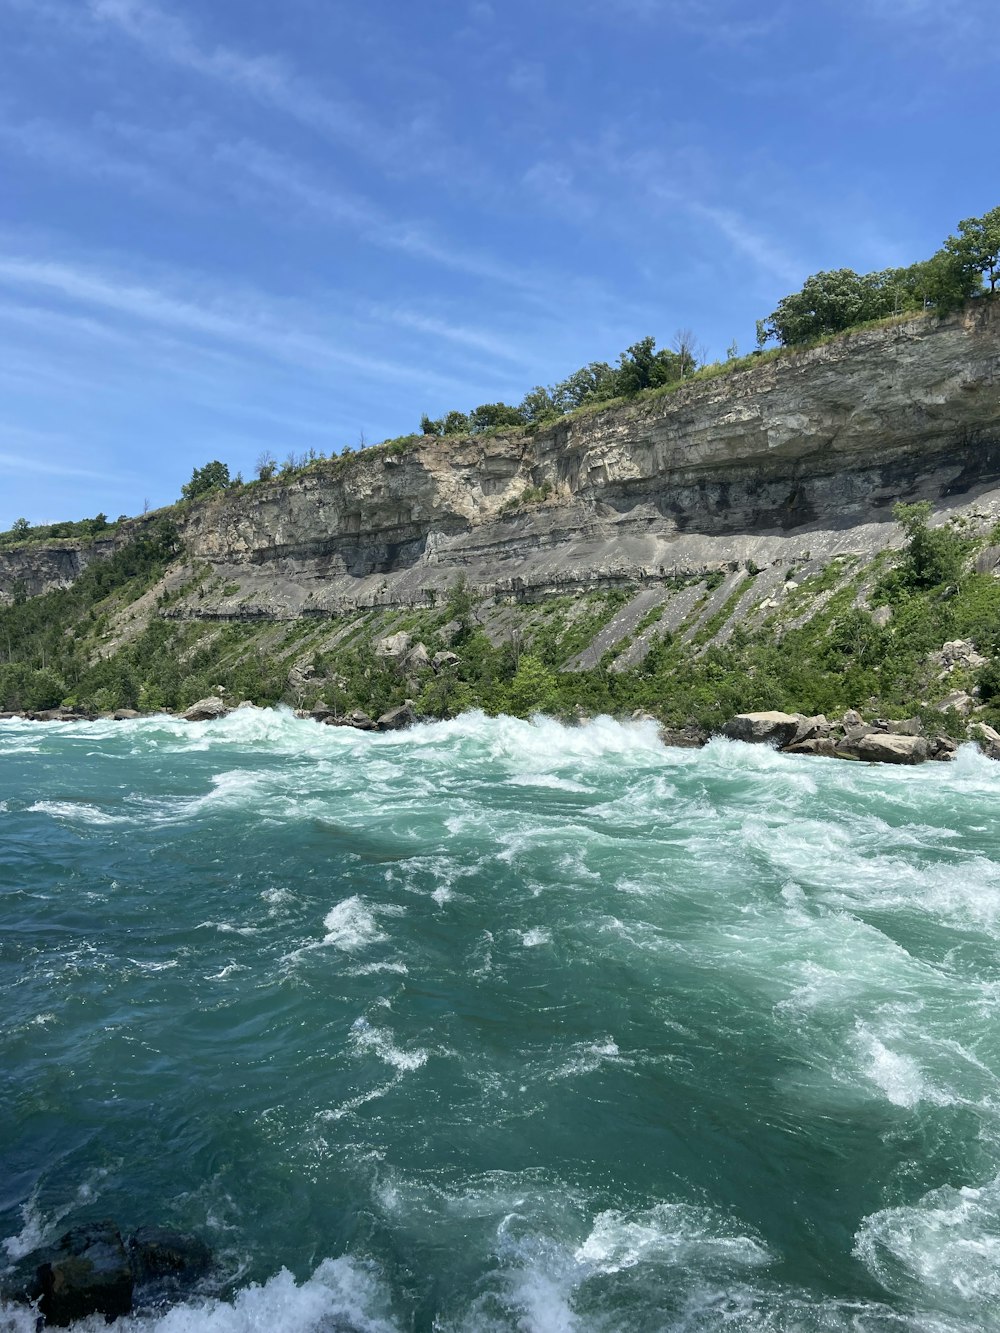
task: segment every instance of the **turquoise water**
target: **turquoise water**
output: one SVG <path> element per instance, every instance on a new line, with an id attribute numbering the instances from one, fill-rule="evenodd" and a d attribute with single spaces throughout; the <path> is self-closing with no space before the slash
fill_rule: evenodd
<path id="1" fill-rule="evenodd" d="M 382 737 L 317 726 L 285 713 L 243 710 L 218 723 L 0 724 L 0 1231 L 3 1263 L 82 1220 L 112 1216 L 125 1228 L 155 1221 L 199 1230 L 220 1256 L 219 1283 L 166 1314 L 146 1313 L 118 1326 L 166 1333 L 341 1330 L 631 1330 L 932 1331 L 1000 1328 L 1000 768 L 966 748 L 955 763 L 907 770 L 787 756 L 718 740 L 701 752 L 663 749 L 652 727 L 600 720 L 578 728 L 475 716 Z M 28 1317 L 7 1311 L 0 1328 L 30 1329 Z"/>

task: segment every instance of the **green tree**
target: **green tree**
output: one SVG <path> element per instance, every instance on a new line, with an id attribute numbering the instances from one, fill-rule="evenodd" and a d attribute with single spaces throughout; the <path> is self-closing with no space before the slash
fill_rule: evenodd
<path id="1" fill-rule="evenodd" d="M 912 504 L 897 504 L 893 510 L 893 516 L 903 529 L 908 539 L 903 565 L 900 572 L 905 583 L 911 588 L 920 589 L 960 583 L 964 570 L 966 544 L 949 525 L 930 528 L 931 505 L 928 501 Z"/>
<path id="2" fill-rule="evenodd" d="M 508 426 L 524 425 L 524 420 L 519 409 L 501 402 L 480 405 L 469 414 L 468 422 L 470 433 L 480 434 L 492 429 L 501 429 Z"/>
<path id="3" fill-rule="evenodd" d="M 22 517 L 15 520 L 10 531 L 18 538 L 24 538 L 31 532 L 31 526 L 27 519 Z"/>
<path id="4" fill-rule="evenodd" d="M 448 412 L 443 419 L 443 435 L 460 435 L 470 433 L 470 420 L 467 414 L 454 410 Z"/>
<path id="5" fill-rule="evenodd" d="M 183 499 L 192 499 L 219 490 L 225 490 L 230 484 L 229 466 L 217 460 L 213 460 L 202 467 L 194 469 L 190 481 L 181 487 Z"/>
<path id="6" fill-rule="evenodd" d="M 996 290 L 996 283 L 1000 275 L 1000 205 L 978 218 L 967 218 L 958 224 L 958 236 L 950 236 L 945 243 L 945 249 L 957 258 L 964 269 L 988 280 L 991 294 Z"/>
<path id="7" fill-rule="evenodd" d="M 536 712 L 551 713 L 557 710 L 559 702 L 558 684 L 554 675 L 539 658 L 532 655 L 524 655 L 520 659 L 517 669 L 507 689 L 507 702 L 511 712 L 518 716 L 525 716 Z"/>
<path id="8" fill-rule="evenodd" d="M 444 434 L 444 425 L 443 420 L 433 420 L 425 413 L 421 419 L 420 425 L 421 433 L 426 436 L 440 436 Z"/>
<path id="9" fill-rule="evenodd" d="M 553 392 L 543 386 L 536 386 L 525 395 L 518 409 L 522 420 L 528 423 L 538 423 L 555 418 L 559 415 L 553 396 Z"/>

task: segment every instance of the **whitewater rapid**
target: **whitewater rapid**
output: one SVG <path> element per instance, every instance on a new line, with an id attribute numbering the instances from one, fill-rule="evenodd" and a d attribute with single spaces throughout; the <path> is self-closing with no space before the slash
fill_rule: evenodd
<path id="1" fill-rule="evenodd" d="M 186 1225 L 214 1243 L 222 1276 L 172 1310 L 141 1313 L 116 1326 L 145 1333 L 432 1329 L 442 1333 L 632 1330 L 945 1333 L 1000 1327 L 1000 819 L 1000 767 L 964 746 L 953 764 L 905 769 L 790 756 L 716 739 L 699 752 L 663 748 L 654 725 L 599 719 L 581 726 L 473 715 L 382 736 L 317 726 L 286 711 L 243 709 L 218 722 L 0 723 L 0 977 L 8 1000 L 0 1029 L 0 1059 L 11 1095 L 0 1108 L 0 1229 L 10 1263 L 83 1217 Z M 0 1329 L 28 1333 L 31 1315 L 5 1308 Z"/>

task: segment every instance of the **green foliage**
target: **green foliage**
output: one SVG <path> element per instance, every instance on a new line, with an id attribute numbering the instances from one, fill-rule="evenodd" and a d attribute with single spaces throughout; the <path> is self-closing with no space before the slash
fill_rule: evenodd
<path id="1" fill-rule="evenodd" d="M 903 560 L 899 567 L 882 581 L 880 588 L 885 592 L 918 590 L 960 583 L 969 546 L 952 527 L 944 525 L 932 529 L 929 525 L 931 506 L 928 501 L 913 504 L 897 504 L 893 510 L 893 516 L 903 529 L 908 539 Z"/>
<path id="2" fill-rule="evenodd" d="M 181 490 L 183 499 L 190 500 L 230 487 L 231 482 L 228 465 L 217 460 L 213 460 L 202 467 L 194 469 L 190 480 L 182 486 Z"/>
<path id="3" fill-rule="evenodd" d="M 615 368 L 603 362 L 593 362 L 570 375 L 567 379 L 551 387 L 537 386 L 527 393 L 518 407 L 497 403 L 480 405 L 468 415 L 451 411 L 440 421 L 425 416 L 420 420 L 423 435 L 480 434 L 490 431 L 549 422 L 586 405 L 607 402 L 678 384 L 697 370 L 698 362 L 693 335 L 685 329 L 675 335 L 674 347 L 657 350 L 653 336 L 645 337 L 621 353 Z"/>
<path id="4" fill-rule="evenodd" d="M 97 535 L 110 533 L 125 517 L 120 518 L 112 524 L 103 512 L 94 517 L 75 521 L 66 521 L 45 525 L 32 525 L 24 518 L 17 519 L 9 530 L 0 533 L 0 547 L 7 547 L 27 542 L 39 543 L 63 539 L 87 539 Z"/>
<path id="5" fill-rule="evenodd" d="M 984 276 L 988 281 L 991 294 L 996 290 L 996 283 L 1000 275 L 1000 205 L 978 218 L 968 218 L 959 223 L 958 236 L 950 236 L 945 244 L 945 251 L 956 259 L 962 271 L 968 274 L 981 285 Z"/>
<path id="6" fill-rule="evenodd" d="M 848 268 L 811 274 L 798 292 L 785 296 L 768 318 L 757 322 L 758 346 L 774 340 L 783 346 L 795 347 L 884 318 L 930 308 L 943 315 L 982 292 L 984 274 L 989 280 L 991 293 L 1000 274 L 1000 206 L 979 218 L 966 219 L 959 224 L 959 235 L 948 238 L 941 250 L 926 260 L 905 267 L 860 274 Z"/>

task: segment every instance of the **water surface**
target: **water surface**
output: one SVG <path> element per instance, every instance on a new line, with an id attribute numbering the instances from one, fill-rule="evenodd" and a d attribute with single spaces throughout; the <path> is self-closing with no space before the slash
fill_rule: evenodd
<path id="1" fill-rule="evenodd" d="M 702 752 L 663 749 L 652 726 L 599 720 L 578 728 L 477 715 L 382 737 L 317 726 L 281 712 L 243 710 L 218 723 L 0 724 L 0 1229 L 3 1263 L 82 1220 L 112 1216 L 125 1228 L 156 1221 L 201 1232 L 220 1256 L 221 1283 L 168 1313 L 144 1313 L 117 1326 L 166 1333 L 356 1330 L 804 1333 L 939 1333 L 1000 1328 L 1000 767 L 964 748 L 955 764 L 902 769 L 785 756 L 716 739 Z M 10 1311 L 0 1327 L 27 1331 L 31 1320 Z"/>

